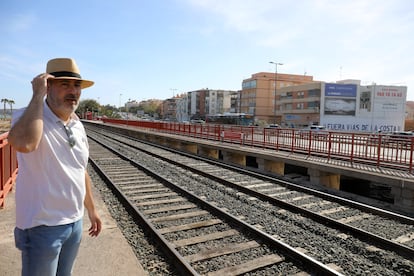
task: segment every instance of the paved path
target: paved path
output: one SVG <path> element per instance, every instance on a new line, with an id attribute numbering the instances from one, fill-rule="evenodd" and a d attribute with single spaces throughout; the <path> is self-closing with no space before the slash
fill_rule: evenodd
<path id="1" fill-rule="evenodd" d="M 132 275 L 147 275 L 142 268 L 134 253 L 109 213 L 98 192 L 94 190 L 94 195 L 96 206 L 103 222 L 103 229 L 101 233 L 98 237 L 94 238 L 89 237 L 87 233 L 89 226 L 89 221 L 86 215 L 84 222 L 84 232 L 83 239 L 78 257 L 76 261 L 73 273 L 74 276 L 83 275 L 93 276 Z M 10 193 L 6 199 L 6 204 L 4 209 L 0 209 L 0 275 L 5 276 L 16 276 L 21 274 L 21 263 L 20 252 L 14 247 L 14 240 L 13 231 L 15 224 L 15 206 L 14 191 Z"/>

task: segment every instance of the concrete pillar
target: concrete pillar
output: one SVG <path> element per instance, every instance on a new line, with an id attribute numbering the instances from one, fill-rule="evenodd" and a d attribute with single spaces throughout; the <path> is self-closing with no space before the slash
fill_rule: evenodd
<path id="1" fill-rule="evenodd" d="M 199 147 L 199 155 L 214 159 L 218 159 L 219 157 L 219 150 L 210 148 L 203 147 Z"/>
<path id="2" fill-rule="evenodd" d="M 164 137 L 160 137 L 159 143 L 164 146 L 170 146 L 170 141 Z"/>
<path id="3" fill-rule="evenodd" d="M 308 175 L 310 176 L 310 180 L 311 184 L 316 185 L 321 185 L 330 188 L 338 190 L 340 190 L 340 175 L 322 171 L 321 170 L 313 169 L 308 169 Z"/>
<path id="4" fill-rule="evenodd" d="M 160 137 L 158 136 L 149 136 L 148 139 L 149 142 L 157 144 L 162 144 L 161 141 Z"/>
<path id="5" fill-rule="evenodd" d="M 176 149 L 180 149 L 180 142 L 175 140 L 166 140 L 164 141 L 164 145 L 165 145 L 171 148 Z"/>
<path id="6" fill-rule="evenodd" d="M 277 174 L 283 176 L 284 174 L 285 163 L 284 162 L 268 160 L 262 158 L 258 158 L 256 159 L 257 161 L 259 170 L 260 170 Z"/>
<path id="7" fill-rule="evenodd" d="M 414 185 L 411 183 L 407 183 L 403 180 L 402 180 L 399 186 L 392 186 L 392 188 L 391 192 L 394 196 L 394 205 L 399 209 L 408 213 L 412 215 L 414 215 Z"/>
<path id="8" fill-rule="evenodd" d="M 223 152 L 223 161 L 230 163 L 232 163 L 237 164 L 242 166 L 246 166 L 246 157 L 244 154 L 240 154 L 232 152 Z"/>
<path id="9" fill-rule="evenodd" d="M 193 154 L 197 154 L 198 148 L 199 147 L 195 144 L 183 143 L 181 143 L 181 149 L 189 153 Z"/>

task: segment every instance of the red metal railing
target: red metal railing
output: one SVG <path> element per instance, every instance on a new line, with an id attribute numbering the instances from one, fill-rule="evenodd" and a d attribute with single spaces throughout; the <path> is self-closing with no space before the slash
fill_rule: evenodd
<path id="1" fill-rule="evenodd" d="M 12 190 L 15 182 L 18 170 L 17 163 L 16 152 L 10 145 L 7 140 L 8 132 L 7 132 L 0 135 L 0 156 L 1 160 L 0 169 L 0 180 L 1 178 L 0 187 L 0 208 L 4 207 L 7 194 Z"/>
<path id="2" fill-rule="evenodd" d="M 134 126 L 174 134 L 219 141 L 242 144 L 248 146 L 257 147 L 321 157 L 329 161 L 334 159 L 347 161 L 351 163 L 360 163 L 369 164 L 378 167 L 394 169 L 413 173 L 413 163 L 414 137 L 410 136 L 405 137 L 382 134 L 358 133 L 331 131 L 313 131 L 293 129 L 265 129 L 257 127 L 248 127 L 228 125 L 196 124 L 191 124 L 168 122 L 137 121 L 114 119 L 103 119 L 103 122 Z"/>
<path id="3" fill-rule="evenodd" d="M 304 131 L 295 129 L 264 129 L 256 127 L 250 127 L 204 124 L 192 124 L 165 122 L 138 121 L 114 119 L 102 119 L 104 123 L 112 123 L 140 127 L 150 130 L 192 137 L 246 145 L 250 146 L 313 156 L 318 156 L 329 160 L 334 159 L 347 161 L 351 163 L 362 163 L 384 168 L 390 168 L 413 173 L 413 161 L 414 137 L 395 137 L 384 134 L 352 133 L 344 132 L 331 132 L 327 131 L 321 132 Z M 15 150 L 10 145 L 7 140 L 8 133 L 2 133 L 0 137 L 0 154 L 1 158 L 0 171 L 0 208 L 4 206 L 7 193 L 13 189 L 18 170 Z"/>

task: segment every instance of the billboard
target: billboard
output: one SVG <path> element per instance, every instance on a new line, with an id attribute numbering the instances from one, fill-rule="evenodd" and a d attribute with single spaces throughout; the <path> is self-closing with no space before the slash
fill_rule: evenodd
<path id="1" fill-rule="evenodd" d="M 325 86 L 325 97 L 347 97 L 356 98 L 357 92 L 357 85 L 355 84 L 344 84 L 330 83 L 326 83 Z"/>
<path id="2" fill-rule="evenodd" d="M 386 132 L 399 131 L 404 130 L 404 122 L 407 87 L 401 86 L 383 86 L 379 85 L 365 86 L 361 86 L 345 84 L 326 84 L 324 96 L 324 111 L 321 115 L 321 124 L 326 126 L 329 130 L 348 131 L 359 131 L 374 132 L 379 131 Z"/>
<path id="3" fill-rule="evenodd" d="M 325 83 L 325 90 L 324 113 L 326 115 L 336 115 L 355 116 L 356 110 L 357 85 L 353 84 L 347 84 Z"/>

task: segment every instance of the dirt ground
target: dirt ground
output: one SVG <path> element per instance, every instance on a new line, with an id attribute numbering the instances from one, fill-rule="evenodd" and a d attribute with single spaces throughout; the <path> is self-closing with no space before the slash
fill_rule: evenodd
<path id="1" fill-rule="evenodd" d="M 0 120 L 0 134 L 5 132 L 9 131 L 10 127 L 10 120 Z"/>

